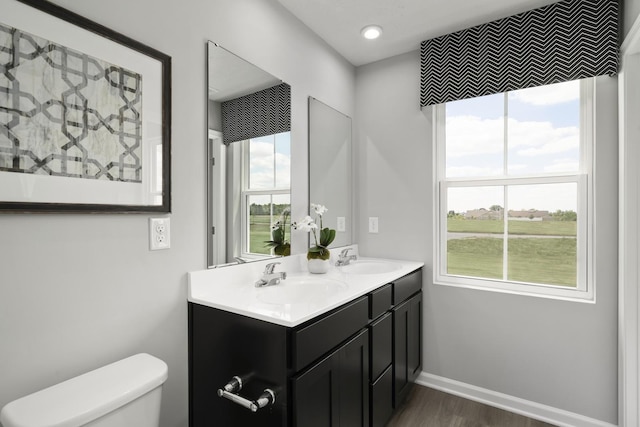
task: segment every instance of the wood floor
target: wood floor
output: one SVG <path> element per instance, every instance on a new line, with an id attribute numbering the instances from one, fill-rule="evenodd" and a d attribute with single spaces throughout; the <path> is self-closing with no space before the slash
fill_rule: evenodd
<path id="1" fill-rule="evenodd" d="M 406 402 L 395 414 L 386 427 L 547 427 L 553 425 L 479 403 L 421 386 L 415 384 Z"/>

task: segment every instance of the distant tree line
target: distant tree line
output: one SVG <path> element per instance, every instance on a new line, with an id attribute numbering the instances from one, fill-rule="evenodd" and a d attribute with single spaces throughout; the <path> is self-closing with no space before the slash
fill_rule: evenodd
<path id="1" fill-rule="evenodd" d="M 254 203 L 250 205 L 250 215 L 270 215 L 271 211 L 271 206 L 273 206 L 273 215 L 277 217 L 281 215 L 285 209 L 289 208 L 290 204 L 257 204 Z"/>
<path id="2" fill-rule="evenodd" d="M 577 221 L 577 213 L 572 210 L 558 210 L 550 215 L 554 220 L 559 221 Z M 451 219 L 464 219 L 464 214 L 453 211 L 455 210 L 451 210 L 447 212 L 447 217 Z M 488 209 L 495 212 L 499 211 L 503 208 L 498 205 L 493 205 Z M 534 218 L 531 215 L 530 218 Z"/>
<path id="3" fill-rule="evenodd" d="M 561 210 L 557 210 L 557 211 L 551 214 L 554 219 L 560 221 L 577 221 L 577 213 L 571 210 L 567 210 L 565 211 Z"/>

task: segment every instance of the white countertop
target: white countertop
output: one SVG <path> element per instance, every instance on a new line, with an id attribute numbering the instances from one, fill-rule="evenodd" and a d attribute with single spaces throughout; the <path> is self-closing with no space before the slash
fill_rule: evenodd
<path id="1" fill-rule="evenodd" d="M 288 327 L 293 327 L 344 304 L 422 267 L 424 263 L 409 261 L 358 257 L 352 264 L 367 263 L 383 265 L 393 271 L 371 274 L 346 273 L 344 268 L 335 266 L 335 258 L 342 248 L 332 249 L 331 267 L 327 274 L 311 274 L 306 269 L 306 255 L 300 255 L 198 271 L 188 273 L 189 278 L 188 301 Z M 274 270 L 287 272 L 287 278 L 278 285 L 258 288 L 253 284 L 262 276 L 265 265 L 270 262 L 281 262 Z M 357 254 L 357 245 L 353 249 Z M 289 299 L 295 301 L 285 303 Z"/>

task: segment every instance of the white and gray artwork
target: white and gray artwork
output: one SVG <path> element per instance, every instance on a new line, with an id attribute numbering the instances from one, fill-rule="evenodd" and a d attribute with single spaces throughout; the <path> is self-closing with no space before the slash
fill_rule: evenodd
<path id="1" fill-rule="evenodd" d="M 23 31 L 0 23 L 0 171 L 116 181 L 142 182 L 142 76 L 126 69 Z"/>

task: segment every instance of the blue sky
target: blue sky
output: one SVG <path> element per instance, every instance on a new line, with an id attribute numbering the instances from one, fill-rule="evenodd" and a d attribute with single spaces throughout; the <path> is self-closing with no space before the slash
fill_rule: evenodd
<path id="1" fill-rule="evenodd" d="M 446 105 L 446 136 L 447 140 L 446 173 L 448 178 L 472 177 L 492 177 L 504 175 L 504 155 L 505 125 L 508 145 L 507 176 L 520 176 L 528 174 L 547 174 L 559 172 L 578 172 L 579 163 L 580 113 L 580 89 L 579 80 L 564 83 L 509 92 L 505 107 L 505 96 L 500 94 L 452 102 Z M 509 190 L 510 209 L 576 210 L 576 184 L 551 186 L 519 186 Z M 448 210 L 463 211 L 505 203 L 492 202 L 495 189 L 475 190 L 456 190 L 449 201 Z M 505 113 L 508 118 L 505 123 Z"/>

